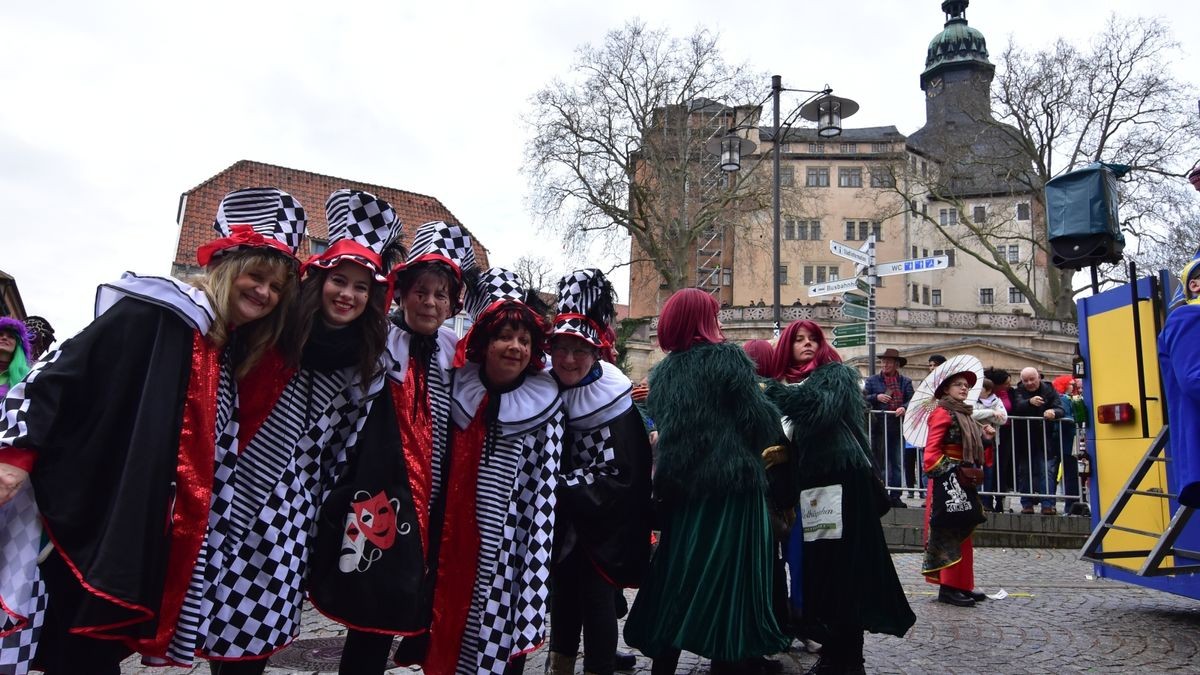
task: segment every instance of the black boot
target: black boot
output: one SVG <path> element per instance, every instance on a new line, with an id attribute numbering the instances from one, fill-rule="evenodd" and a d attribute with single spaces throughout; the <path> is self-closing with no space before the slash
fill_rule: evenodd
<path id="1" fill-rule="evenodd" d="M 942 585 L 939 591 L 937 601 L 962 607 L 971 607 L 975 605 L 975 601 L 969 593 Z"/>

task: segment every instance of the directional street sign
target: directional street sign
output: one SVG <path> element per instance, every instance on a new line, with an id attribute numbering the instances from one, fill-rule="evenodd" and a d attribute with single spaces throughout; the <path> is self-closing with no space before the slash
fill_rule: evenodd
<path id="1" fill-rule="evenodd" d="M 948 256 L 941 256 L 927 257 L 887 263 L 876 264 L 876 275 L 881 276 L 886 276 L 948 268 Z"/>
<path id="2" fill-rule="evenodd" d="M 860 336 L 833 337 L 832 344 L 834 348 L 844 348 L 865 346 L 866 342 L 866 335 L 858 335 Z"/>
<path id="3" fill-rule="evenodd" d="M 846 304 L 865 306 L 868 304 L 868 298 L 862 295 L 856 294 L 857 293 L 845 292 L 842 297 L 843 303 Z"/>
<path id="4" fill-rule="evenodd" d="M 857 288 L 864 293 L 870 294 L 871 290 L 871 284 L 864 277 L 859 277 L 857 280 Z"/>
<path id="5" fill-rule="evenodd" d="M 809 297 L 813 297 L 845 292 L 857 288 L 857 278 L 849 278 L 823 283 L 816 284 L 808 286 L 808 293 Z"/>
<path id="6" fill-rule="evenodd" d="M 863 265 L 870 265 L 870 258 L 869 254 L 847 245 L 830 239 L 830 249 L 833 254 Z"/>
<path id="7" fill-rule="evenodd" d="M 848 317 L 860 319 L 865 321 L 868 320 L 868 309 L 866 306 L 862 306 L 849 304 L 843 304 L 842 307 L 843 314 Z"/>
<path id="8" fill-rule="evenodd" d="M 866 336 L 866 323 L 853 323 L 851 324 L 844 324 L 835 326 L 832 330 L 834 337 Z"/>

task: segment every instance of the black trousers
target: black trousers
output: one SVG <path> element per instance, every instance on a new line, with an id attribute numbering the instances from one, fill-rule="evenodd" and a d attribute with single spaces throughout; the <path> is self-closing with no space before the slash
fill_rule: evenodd
<path id="1" fill-rule="evenodd" d="M 39 642 L 36 661 L 47 675 L 77 675 L 84 672 L 93 675 L 121 675 L 121 662 L 133 652 L 118 641 L 96 639 L 68 633 L 75 609 L 84 598 L 85 592 L 56 549 L 39 567 L 49 595 L 49 602 Z"/>
<path id="2" fill-rule="evenodd" d="M 374 675 L 381 674 L 390 667 L 389 656 L 393 640 L 392 635 L 361 631 L 350 629 L 345 641 L 338 671 L 340 675 Z"/>
<path id="3" fill-rule="evenodd" d="M 209 661 L 209 667 L 211 675 L 260 675 L 264 672 L 268 662 L 268 658 L 263 658 L 259 659 L 251 659 L 235 661 Z"/>
<path id="4" fill-rule="evenodd" d="M 610 675 L 614 672 L 617 643 L 617 623 L 614 587 L 602 578 L 589 558 L 577 548 L 563 561 L 553 568 L 550 651 L 570 656 L 578 654 L 582 629 L 584 646 L 584 671 L 601 675 Z"/>

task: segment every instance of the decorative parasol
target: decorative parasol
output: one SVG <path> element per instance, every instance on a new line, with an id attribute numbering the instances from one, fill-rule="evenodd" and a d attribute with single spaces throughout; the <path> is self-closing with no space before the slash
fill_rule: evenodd
<path id="1" fill-rule="evenodd" d="M 977 401 L 981 393 L 984 376 L 982 363 L 976 357 L 969 355 L 955 355 L 934 369 L 916 388 L 913 396 L 905 412 L 903 422 L 903 437 L 915 447 L 924 447 L 928 432 L 928 417 L 937 406 L 934 394 L 938 387 L 951 375 L 969 371 L 975 375 L 975 383 L 970 390 L 966 402 L 972 405 Z"/>

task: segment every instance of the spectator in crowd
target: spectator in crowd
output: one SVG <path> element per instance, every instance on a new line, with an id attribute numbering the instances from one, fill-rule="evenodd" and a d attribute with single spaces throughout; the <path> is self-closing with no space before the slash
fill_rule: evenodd
<path id="1" fill-rule="evenodd" d="M 1020 419 L 1013 420 L 1013 432 L 1015 439 L 1017 488 L 1020 492 L 1040 495 L 1041 515 L 1056 515 L 1055 500 L 1049 496 L 1054 488 L 1054 477 L 1057 473 L 1059 445 L 1058 427 L 1065 414 L 1060 397 L 1051 384 L 1042 380 L 1037 368 L 1027 367 L 1020 372 L 1020 385 L 1013 390 L 1012 415 Z M 1038 499 L 1023 495 L 1021 502 L 1023 514 L 1033 514 Z"/>
<path id="2" fill-rule="evenodd" d="M 10 388 L 20 382 L 30 370 L 31 355 L 30 336 L 25 323 L 19 320 L 9 317 L 0 317 L 0 400 Z"/>
<path id="3" fill-rule="evenodd" d="M 931 372 L 938 366 L 947 361 L 946 357 L 940 354 L 934 354 L 929 357 L 927 364 L 929 371 Z"/>
<path id="4" fill-rule="evenodd" d="M 1011 493 L 1015 486 L 1015 439 L 1012 430 L 1012 420 L 1003 425 L 1003 431 L 999 431 L 995 439 L 994 465 L 993 470 L 996 480 L 998 493 Z M 1011 375 L 1004 369 L 992 367 L 984 370 L 985 378 L 993 382 L 993 393 L 1001 402 L 1010 418 L 1012 414 L 1012 398 Z M 1005 499 L 1001 496 L 995 500 L 994 505 L 1000 508 L 1002 513 L 1005 506 Z"/>
<path id="5" fill-rule="evenodd" d="M 29 332 L 32 352 L 28 355 L 31 361 L 39 360 L 55 340 L 54 330 L 47 320 L 39 316 L 30 316 L 23 320 Z"/>
<path id="6" fill-rule="evenodd" d="M 864 396 L 870 408 L 870 425 L 873 454 L 876 470 L 890 489 L 889 496 L 893 506 L 903 508 L 907 506 L 901 499 L 902 475 L 902 451 L 901 418 L 914 392 L 912 381 L 898 371 L 908 363 L 894 348 L 889 348 L 880 356 L 881 372 L 865 380 Z"/>
<path id="7" fill-rule="evenodd" d="M 1054 379 L 1052 383 L 1055 390 L 1059 395 L 1064 409 L 1064 416 L 1059 428 L 1059 443 L 1057 447 L 1057 456 L 1049 452 L 1048 461 L 1058 461 L 1058 467 L 1051 475 L 1056 479 L 1055 488 L 1050 491 L 1055 493 L 1057 486 L 1057 478 L 1061 473 L 1064 498 L 1063 513 L 1069 514 L 1079 502 L 1080 488 L 1077 463 L 1074 452 L 1077 426 L 1074 413 L 1075 409 L 1072 400 L 1072 391 L 1076 385 L 1072 375 L 1064 374 Z"/>
<path id="8" fill-rule="evenodd" d="M 997 428 L 1007 423 L 1008 415 L 1002 401 L 995 393 L 994 383 L 985 377 L 982 384 L 980 397 L 976 402 L 972 418 L 977 422 Z M 997 488 L 995 436 L 984 441 L 984 492 L 996 492 Z M 1003 511 L 1005 498 L 1001 496 L 981 495 L 983 507 L 987 510 L 999 513 Z"/>

